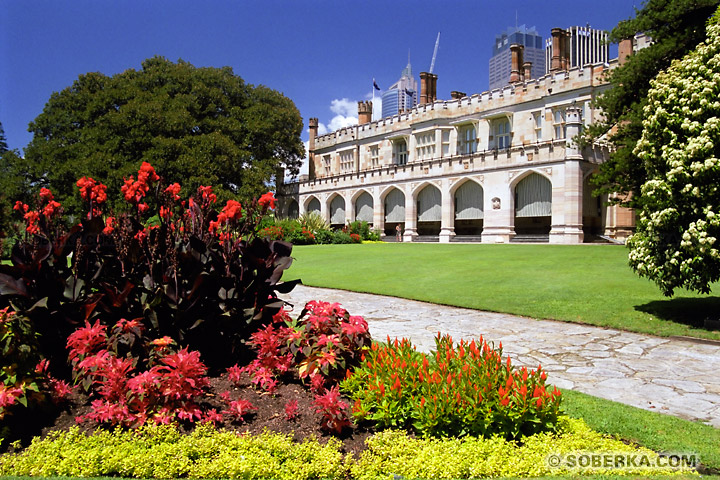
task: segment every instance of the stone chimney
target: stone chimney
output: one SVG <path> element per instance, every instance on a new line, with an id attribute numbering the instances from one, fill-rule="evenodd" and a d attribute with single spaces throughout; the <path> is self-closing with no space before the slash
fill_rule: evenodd
<path id="1" fill-rule="evenodd" d="M 569 70 L 570 66 L 570 41 L 569 43 L 570 35 L 570 31 L 563 31 L 563 34 L 561 38 L 561 69 L 565 71 Z"/>
<path id="2" fill-rule="evenodd" d="M 626 62 L 627 58 L 633 54 L 633 38 L 627 38 L 621 40 L 618 47 L 618 61 L 619 65 L 623 65 Z"/>
<path id="3" fill-rule="evenodd" d="M 437 98 L 436 92 L 437 90 L 437 75 L 427 72 L 420 72 L 420 87 L 421 91 L 419 104 L 424 104 L 433 103 Z"/>
<path id="4" fill-rule="evenodd" d="M 520 69 L 523 64 L 523 52 L 524 48 L 523 45 L 517 44 L 510 45 L 511 59 L 511 72 L 509 82 L 514 83 L 522 81 L 523 77 Z"/>
<path id="5" fill-rule="evenodd" d="M 451 91 L 450 94 L 452 99 L 460 99 L 465 97 L 468 95 L 464 92 L 456 91 Z"/>
<path id="6" fill-rule="evenodd" d="M 532 76 L 531 72 L 532 68 L 532 62 L 525 62 L 523 63 L 524 77 L 524 81 L 528 82 L 527 81 L 531 80 Z"/>
<path id="7" fill-rule="evenodd" d="M 315 144 L 315 140 L 317 136 L 318 128 L 318 118 L 309 118 L 308 124 L 309 126 L 309 133 L 308 156 L 308 166 L 309 170 L 308 175 L 309 179 L 311 180 L 315 179 L 315 161 L 314 156 Z"/>
<path id="8" fill-rule="evenodd" d="M 550 72 L 561 70 L 561 65 L 562 47 L 561 43 L 564 36 L 564 30 L 560 28 L 554 28 L 551 30 L 552 40 L 552 55 L 551 59 Z"/>
<path id="9" fill-rule="evenodd" d="M 372 120 L 373 106 L 372 101 L 358 101 L 358 124 L 360 125 L 370 123 Z"/>

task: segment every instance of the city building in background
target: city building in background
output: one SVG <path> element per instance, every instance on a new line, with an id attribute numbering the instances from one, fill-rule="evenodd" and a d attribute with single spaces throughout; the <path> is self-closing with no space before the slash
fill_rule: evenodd
<path id="1" fill-rule="evenodd" d="M 403 69 L 400 79 L 381 94 L 382 102 L 382 117 L 389 117 L 407 111 L 416 106 L 418 102 L 417 81 L 413 78 L 412 69 L 409 60 L 407 66 Z"/>
<path id="2" fill-rule="evenodd" d="M 552 62 L 553 56 L 557 58 L 567 58 L 569 62 L 566 68 L 570 68 L 609 62 L 609 52 L 608 33 L 603 30 L 592 29 L 588 26 L 584 27 L 574 26 L 565 30 L 558 28 L 553 28 L 551 37 L 545 41 L 545 55 L 544 59 L 546 71 L 553 70 Z"/>
<path id="3" fill-rule="evenodd" d="M 545 51 L 542 37 L 534 27 L 528 28 L 524 25 L 517 27 L 511 27 L 497 36 L 492 48 L 492 55 L 489 62 L 489 90 L 500 88 L 509 83 L 511 71 L 511 58 L 510 45 L 515 44 L 522 45 L 524 49 L 524 61 L 531 63 L 531 78 L 538 78 L 546 73 L 545 60 Z"/>

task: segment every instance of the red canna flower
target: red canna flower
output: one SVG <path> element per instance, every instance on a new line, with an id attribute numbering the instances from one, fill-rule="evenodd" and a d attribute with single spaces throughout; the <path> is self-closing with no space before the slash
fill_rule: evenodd
<path id="1" fill-rule="evenodd" d="M 181 187 L 179 183 L 173 183 L 165 189 L 165 192 L 171 195 L 174 201 L 177 201 L 181 199 L 180 195 Z"/>
<path id="2" fill-rule="evenodd" d="M 109 235 L 114 231 L 114 227 L 116 223 L 116 219 L 113 217 L 108 217 L 106 220 L 105 229 L 104 227 L 103 232 L 105 235 Z"/>
<path id="3" fill-rule="evenodd" d="M 265 210 L 269 209 L 274 211 L 276 199 L 274 197 L 272 192 L 268 192 L 260 197 L 258 201 L 259 205 Z"/>

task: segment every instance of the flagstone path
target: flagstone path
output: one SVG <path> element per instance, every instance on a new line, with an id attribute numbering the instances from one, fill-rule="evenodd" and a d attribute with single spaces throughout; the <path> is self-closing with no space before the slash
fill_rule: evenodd
<path id="1" fill-rule="evenodd" d="M 720 428 L 720 345 L 702 344 L 684 340 L 656 337 L 597 327 L 444 306 L 384 296 L 302 286 L 297 286 L 292 292 L 280 296 L 293 305 L 298 313 L 307 301 L 318 300 L 339 303 L 353 315 L 360 315 L 367 319 L 373 338 L 380 339 L 400 337 L 410 338 L 419 350 L 427 351 L 434 347 L 434 338 L 438 332 L 451 335 L 454 340 L 477 338 L 482 334 L 485 340 L 503 344 L 503 354 L 511 356 L 514 364 L 535 368 L 541 364 L 552 384 L 649 410 L 701 421 Z"/>

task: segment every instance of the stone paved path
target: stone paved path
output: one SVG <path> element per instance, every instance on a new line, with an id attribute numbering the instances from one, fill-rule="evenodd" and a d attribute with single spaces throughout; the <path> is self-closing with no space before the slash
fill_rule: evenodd
<path id="1" fill-rule="evenodd" d="M 294 305 L 298 314 L 305 302 L 313 299 L 339 303 L 353 315 L 361 315 L 368 321 L 373 338 L 402 337 L 411 339 L 418 349 L 426 351 L 434 347 L 434 338 L 438 332 L 451 335 L 454 340 L 476 338 L 483 335 L 486 340 L 502 344 L 504 354 L 510 356 L 515 364 L 535 368 L 540 364 L 547 373 L 551 384 L 650 410 L 704 422 L 720 428 L 720 346 L 644 335 L 603 328 L 443 306 L 397 298 L 327 289 L 298 286 L 292 292 L 280 296 Z"/>

